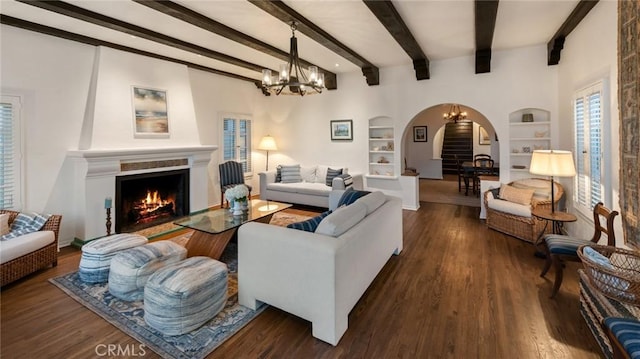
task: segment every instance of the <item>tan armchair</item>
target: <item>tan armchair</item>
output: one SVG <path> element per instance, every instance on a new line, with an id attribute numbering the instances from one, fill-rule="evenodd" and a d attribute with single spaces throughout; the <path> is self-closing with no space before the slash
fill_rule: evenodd
<path id="1" fill-rule="evenodd" d="M 58 251 L 58 236 L 61 219 L 61 215 L 52 215 L 44 225 L 41 231 L 54 231 L 55 241 L 41 248 L 1 264 L 0 267 L 0 286 L 3 286 L 27 275 L 47 267 L 57 265 Z M 0 210 L 0 214 L 6 213 L 10 214 L 9 221 L 10 225 L 19 213 L 19 212 L 8 210 Z M 19 236 L 13 239 L 13 241 L 20 241 Z"/>
<path id="2" fill-rule="evenodd" d="M 553 226 L 549 225 L 545 228 L 546 221 L 520 212 L 516 214 L 511 211 L 497 209 L 497 203 L 489 203 L 492 201 L 502 201 L 499 199 L 494 199 L 493 194 L 490 190 L 484 193 L 484 203 L 487 211 L 486 220 L 486 224 L 490 228 L 528 242 L 534 243 L 543 230 L 547 233 L 552 233 Z M 537 208 L 547 208 L 551 211 L 551 203 L 550 196 L 551 186 L 549 180 L 534 178 L 512 181 L 508 185 L 517 188 L 534 189 L 535 193 L 530 203 L 530 210 Z M 555 203 L 557 204 L 564 196 L 564 191 L 562 186 L 555 181 Z"/>

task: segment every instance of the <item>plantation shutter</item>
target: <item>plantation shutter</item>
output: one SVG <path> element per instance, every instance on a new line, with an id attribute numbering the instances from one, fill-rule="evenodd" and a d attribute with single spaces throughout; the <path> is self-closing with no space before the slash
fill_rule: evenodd
<path id="1" fill-rule="evenodd" d="M 598 83 L 581 92 L 576 96 L 574 104 L 574 112 L 576 160 L 575 201 L 577 206 L 586 213 L 590 213 L 596 204 L 604 201 L 603 190 L 603 175 L 602 120 L 602 84 Z"/>
<path id="2" fill-rule="evenodd" d="M 240 116 L 228 115 L 223 118 L 223 160 L 226 161 L 231 160 L 236 161 L 242 164 L 244 173 L 247 174 L 252 171 L 251 154 L 251 119 L 240 118 Z"/>
<path id="3" fill-rule="evenodd" d="M 20 137 L 18 129 L 18 116 L 20 108 L 20 100 L 16 97 L 2 96 L 0 103 L 0 208 L 9 209 L 17 209 L 20 205 L 19 197 L 20 189 L 20 164 L 21 160 L 20 155 Z"/>

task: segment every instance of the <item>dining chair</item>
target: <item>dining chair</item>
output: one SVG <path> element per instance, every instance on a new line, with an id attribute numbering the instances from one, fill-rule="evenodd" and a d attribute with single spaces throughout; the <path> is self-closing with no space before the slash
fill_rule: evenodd
<path id="1" fill-rule="evenodd" d="M 468 192 L 470 180 L 473 180 L 473 171 L 468 171 L 462 166 L 463 162 L 458 156 L 457 154 L 454 154 L 454 159 L 455 159 L 458 177 L 458 181 L 459 193 L 462 189 L 462 184 L 464 181 L 465 187 L 465 195 L 468 195 Z"/>
<path id="2" fill-rule="evenodd" d="M 485 154 L 477 154 L 475 155 L 474 156 L 474 160 L 479 159 L 492 159 L 491 155 Z"/>
<path id="3" fill-rule="evenodd" d="M 546 234 L 542 242 L 544 251 L 546 257 L 546 261 L 540 276 L 543 278 L 553 264 L 555 271 L 555 279 L 551 299 L 555 296 L 559 290 L 563 279 L 563 261 L 569 261 L 580 262 L 577 251 L 580 246 L 591 243 L 596 244 L 599 240 L 603 232 L 607 235 L 607 246 L 615 246 L 614 219 L 620 212 L 608 210 L 601 202 L 595 205 L 593 210 L 594 224 L 594 233 L 592 238 L 588 240 L 565 235 L 555 234 Z M 606 218 L 606 228 L 601 225 L 600 217 Z"/>
<path id="4" fill-rule="evenodd" d="M 234 161 L 228 161 L 223 163 L 219 164 L 220 181 L 221 199 L 221 203 L 220 208 L 223 208 L 224 200 L 224 194 L 226 190 L 235 187 L 236 185 L 243 184 L 248 188 L 249 192 L 249 199 L 251 195 L 252 186 L 245 184 L 244 177 L 244 172 L 241 163 Z"/>
<path id="5" fill-rule="evenodd" d="M 482 176 L 494 175 L 494 161 L 489 158 L 475 158 L 474 161 L 473 186 L 473 193 L 479 195 L 480 189 L 480 182 L 479 177 Z"/>

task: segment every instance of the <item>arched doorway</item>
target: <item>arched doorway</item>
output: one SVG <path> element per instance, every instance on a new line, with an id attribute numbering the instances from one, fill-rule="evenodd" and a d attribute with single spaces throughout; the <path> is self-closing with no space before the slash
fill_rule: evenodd
<path id="1" fill-rule="evenodd" d="M 403 134 L 402 147 L 403 166 L 414 167 L 419 174 L 420 181 L 425 180 L 443 180 L 456 181 L 456 194 L 457 192 L 457 176 L 454 171 L 450 171 L 452 165 L 444 163 L 451 159 L 443 150 L 447 141 L 446 137 L 447 127 L 451 128 L 443 118 L 443 114 L 449 110 L 450 104 L 439 104 L 420 111 L 407 125 Z M 500 153 L 498 141 L 495 130 L 490 120 L 481 113 L 473 108 L 461 104 L 460 108 L 467 113 L 467 119 L 464 123 L 460 123 L 460 127 L 466 127 L 466 141 L 464 146 L 468 147 L 468 156 L 472 159 L 474 154 L 489 154 L 493 158 L 500 159 Z M 414 136 L 416 129 L 423 129 L 426 133 L 426 141 L 418 141 Z"/>

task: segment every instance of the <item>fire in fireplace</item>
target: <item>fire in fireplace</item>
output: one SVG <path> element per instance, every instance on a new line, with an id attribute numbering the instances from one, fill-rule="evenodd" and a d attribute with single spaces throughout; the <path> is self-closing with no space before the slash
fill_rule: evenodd
<path id="1" fill-rule="evenodd" d="M 189 214 L 189 169 L 179 170 L 149 173 L 116 177 L 116 187 L 115 206 L 116 210 L 115 221 L 115 227 L 116 233 L 131 232 L 152 226 L 168 222 Z"/>

